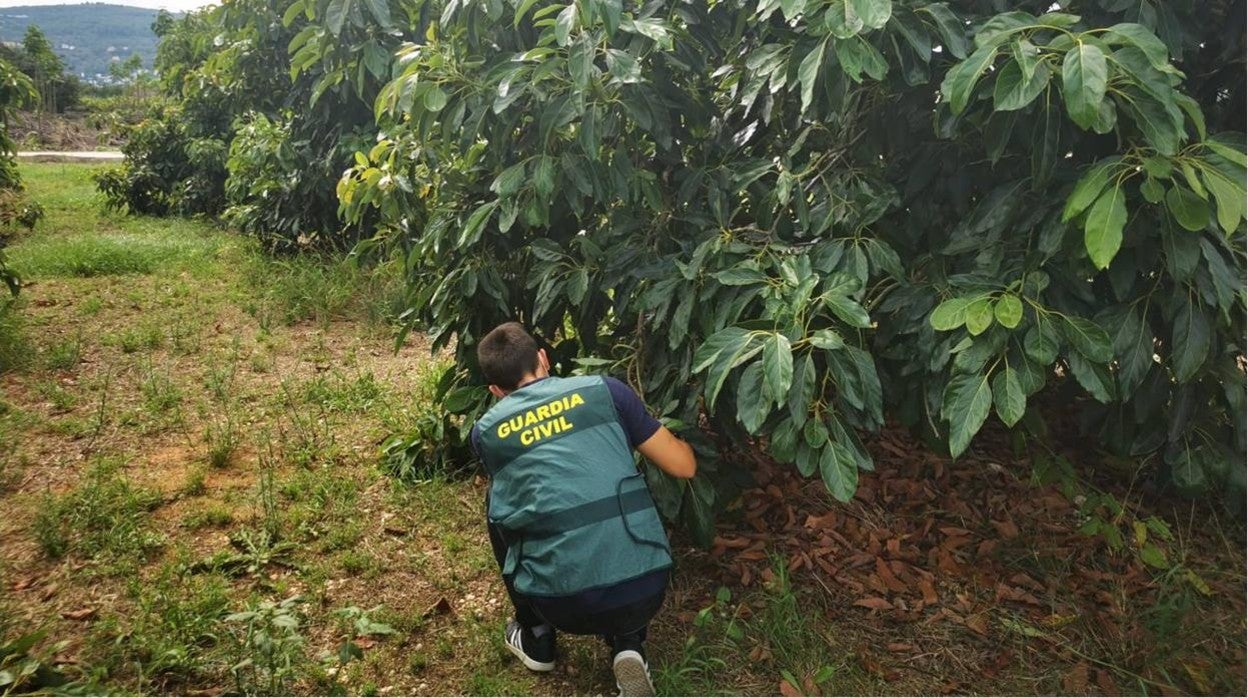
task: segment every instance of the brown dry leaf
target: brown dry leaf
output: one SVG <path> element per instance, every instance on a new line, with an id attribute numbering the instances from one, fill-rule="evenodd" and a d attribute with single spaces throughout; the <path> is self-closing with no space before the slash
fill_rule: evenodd
<path id="1" fill-rule="evenodd" d="M 95 608 L 85 608 L 77 610 L 61 612 L 61 616 L 66 619 L 79 621 L 94 618 L 97 612 Z"/>
<path id="2" fill-rule="evenodd" d="M 929 606 L 938 603 L 939 598 L 932 582 L 928 579 L 924 577 L 919 579 L 918 585 L 923 597 L 924 603 Z"/>
<path id="3" fill-rule="evenodd" d="M 364 650 L 371 649 L 377 645 L 377 641 L 368 637 L 359 637 L 354 640 L 354 642 L 360 649 Z"/>
<path id="4" fill-rule="evenodd" d="M 1000 522 L 996 521 L 991 521 L 991 523 L 1001 537 L 1007 539 L 1013 539 L 1019 535 L 1019 530 L 1012 520 L 1008 519 Z"/>
<path id="5" fill-rule="evenodd" d="M 876 557 L 875 564 L 876 573 L 887 588 L 894 593 L 905 593 L 909 591 L 908 587 L 895 576 L 887 563 L 882 558 Z"/>
<path id="6" fill-rule="evenodd" d="M 1098 669 L 1096 673 L 1096 682 L 1103 692 L 1107 695 L 1119 695 L 1120 691 L 1108 670 Z"/>
<path id="7" fill-rule="evenodd" d="M 911 651 L 914 647 L 910 644 L 906 643 L 889 643 L 886 648 L 891 652 L 898 653 Z"/>
<path id="8" fill-rule="evenodd" d="M 1086 695 L 1089 678 L 1089 669 L 1086 663 L 1080 662 L 1068 671 L 1063 677 L 1061 682 L 1064 692 L 1075 695 Z"/>
<path id="9" fill-rule="evenodd" d="M 797 688 L 793 686 L 786 680 L 782 680 L 779 684 L 779 694 L 788 698 L 795 698 L 804 695 Z"/>
<path id="10" fill-rule="evenodd" d="M 966 627 L 983 636 L 987 636 L 988 632 L 987 622 L 983 615 L 968 616 L 965 622 Z"/>
<path id="11" fill-rule="evenodd" d="M 856 600 L 853 605 L 876 610 L 889 610 L 893 609 L 893 605 L 885 599 L 878 597 L 866 597 L 861 599 Z"/>

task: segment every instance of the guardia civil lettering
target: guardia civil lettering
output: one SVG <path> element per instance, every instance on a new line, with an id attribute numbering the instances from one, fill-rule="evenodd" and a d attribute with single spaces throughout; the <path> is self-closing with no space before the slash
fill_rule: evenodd
<path id="1" fill-rule="evenodd" d="M 578 406 L 586 404 L 580 393 L 572 393 L 551 402 L 512 416 L 498 425 L 497 434 L 500 439 L 507 439 L 516 433 L 522 445 L 529 446 L 543 439 L 572 430 L 575 426 L 568 418 L 566 414 Z"/>

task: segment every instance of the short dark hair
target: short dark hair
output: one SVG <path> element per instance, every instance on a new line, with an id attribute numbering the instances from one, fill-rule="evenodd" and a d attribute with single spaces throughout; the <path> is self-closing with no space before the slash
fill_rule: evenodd
<path id="1" fill-rule="evenodd" d="M 498 326 L 492 330 L 482 339 L 477 348 L 478 361 L 485 379 L 490 384 L 496 385 L 504 390 L 514 390 L 526 375 L 536 372 L 539 364 L 537 342 L 519 322 L 508 322 Z"/>

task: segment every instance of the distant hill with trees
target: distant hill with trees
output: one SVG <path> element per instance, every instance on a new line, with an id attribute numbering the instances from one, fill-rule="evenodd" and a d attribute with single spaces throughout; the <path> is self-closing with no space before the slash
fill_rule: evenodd
<path id="1" fill-rule="evenodd" d="M 134 55 L 140 56 L 144 68 L 151 69 L 158 39 L 150 27 L 160 11 L 156 10 L 99 3 L 85 3 L 76 5 L 44 6 L 20 6 L 0 8 L 0 41 L 18 43 L 22 41 L 28 26 L 34 24 L 41 28 L 56 52 L 63 57 L 68 72 L 94 84 L 111 82 L 109 66 L 116 60 L 123 61 Z"/>

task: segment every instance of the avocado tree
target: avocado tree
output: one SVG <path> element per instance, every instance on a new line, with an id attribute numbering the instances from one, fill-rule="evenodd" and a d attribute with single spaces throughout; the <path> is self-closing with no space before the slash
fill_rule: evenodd
<path id="1" fill-rule="evenodd" d="M 1047 404 L 1073 410 L 1108 450 L 1146 460 L 1170 482 L 1191 491 L 1244 486 L 1244 143 L 1238 129 L 1244 113 L 1242 2 L 807 0 L 678 2 L 452 0 L 402 3 L 433 20 L 399 49 L 396 72 L 374 101 L 380 136 L 338 185 L 348 221 L 375 210 L 382 223 L 381 238 L 404 250 L 413 297 L 409 319 L 432 328 L 438 347 L 454 344 L 459 372 L 445 381 L 448 408 L 472 417 L 488 402 L 474 376 L 474 342 L 500 320 L 519 318 L 539 332 L 563 371 L 582 366 L 625 374 L 663 415 L 691 425 L 704 413 L 726 438 L 755 442 L 847 500 L 872 462 L 859 437 L 892 417 L 935 438 L 958 457 L 992 415 L 1009 427 L 1043 435 Z M 655 476 L 659 505 L 702 532 L 733 479 L 713 469 L 687 486 Z M 320 2 L 326 30 L 370 23 L 371 1 Z"/>

